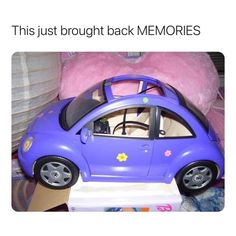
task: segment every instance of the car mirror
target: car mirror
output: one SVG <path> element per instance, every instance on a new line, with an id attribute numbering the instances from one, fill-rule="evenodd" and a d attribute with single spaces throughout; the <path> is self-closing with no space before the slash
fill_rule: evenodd
<path id="1" fill-rule="evenodd" d="M 87 128 L 85 127 L 83 128 L 82 129 L 80 135 L 81 142 L 84 144 L 86 144 L 86 143 L 88 139 L 91 135 L 91 131 Z"/>

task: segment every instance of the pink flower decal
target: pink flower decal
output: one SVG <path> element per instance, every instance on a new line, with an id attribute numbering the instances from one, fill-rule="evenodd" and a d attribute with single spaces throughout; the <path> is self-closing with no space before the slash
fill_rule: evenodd
<path id="1" fill-rule="evenodd" d="M 171 150 L 166 150 L 164 154 L 166 158 L 167 157 L 170 157 L 172 154 Z"/>

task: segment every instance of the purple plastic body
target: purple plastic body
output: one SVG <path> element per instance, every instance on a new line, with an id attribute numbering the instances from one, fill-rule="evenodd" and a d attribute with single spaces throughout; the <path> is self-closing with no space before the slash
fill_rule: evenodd
<path id="1" fill-rule="evenodd" d="M 170 183 L 178 171 L 188 164 L 203 160 L 211 161 L 217 165 L 218 169 L 218 179 L 224 174 L 224 158 L 214 131 L 208 123 L 206 128 L 199 118 L 184 105 L 184 99 L 180 93 L 173 88 L 159 81 L 149 77 L 143 76 L 135 76 L 127 75 L 125 76 L 119 76 L 106 80 L 102 83 L 105 101 L 82 117 L 71 127 L 66 129 L 62 127 L 60 119 L 62 111 L 76 98 L 63 100 L 53 104 L 38 115 L 28 129 L 20 144 L 18 151 L 20 163 L 27 175 L 34 176 L 33 170 L 34 166 L 38 159 L 48 156 L 58 156 L 68 159 L 78 167 L 82 175 L 83 181 L 110 181 L 133 182 L 161 182 Z M 148 138 L 111 137 L 108 135 L 96 135 L 89 128 L 89 124 L 93 121 L 109 113 L 129 107 L 148 107 L 151 112 L 150 134 Z M 190 128 L 193 134 L 191 137 L 160 138 L 159 131 L 160 109 L 165 109 L 176 114 L 184 120 Z M 112 85 L 120 81 L 131 81 L 142 81 L 142 91 L 146 90 L 148 85 L 157 86 L 161 88 L 163 95 L 157 95 L 145 93 L 141 93 L 119 97 L 114 96 L 112 90 Z M 28 150 L 24 151 L 25 141 L 32 137 L 32 142 Z M 129 158 L 124 161 L 120 161 L 116 158 L 121 154 Z"/>

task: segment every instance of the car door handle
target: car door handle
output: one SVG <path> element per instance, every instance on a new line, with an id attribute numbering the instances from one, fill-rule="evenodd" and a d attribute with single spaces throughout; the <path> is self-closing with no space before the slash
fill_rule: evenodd
<path id="1" fill-rule="evenodd" d="M 148 144 L 144 144 L 140 146 L 140 149 L 145 151 L 146 153 L 149 149 L 150 151 L 150 145 Z"/>

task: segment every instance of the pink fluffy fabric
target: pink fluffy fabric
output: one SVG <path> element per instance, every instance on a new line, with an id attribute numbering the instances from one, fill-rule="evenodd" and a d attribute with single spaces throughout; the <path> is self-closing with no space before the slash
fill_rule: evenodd
<path id="1" fill-rule="evenodd" d="M 136 59 L 129 59 L 122 54 L 116 53 L 78 53 L 72 54 L 66 57 L 66 54 L 63 54 L 64 64 L 62 72 L 62 78 L 60 91 L 59 95 L 61 99 L 76 96 L 97 82 L 113 76 L 125 74 L 140 74 L 150 76 L 170 84 L 178 89 L 196 105 L 205 114 L 208 112 L 213 102 L 216 100 L 219 83 L 217 72 L 209 56 L 205 53 L 182 53 L 170 53 L 144 53 L 144 55 Z M 124 92 L 131 88 L 128 86 L 118 89 Z"/>

